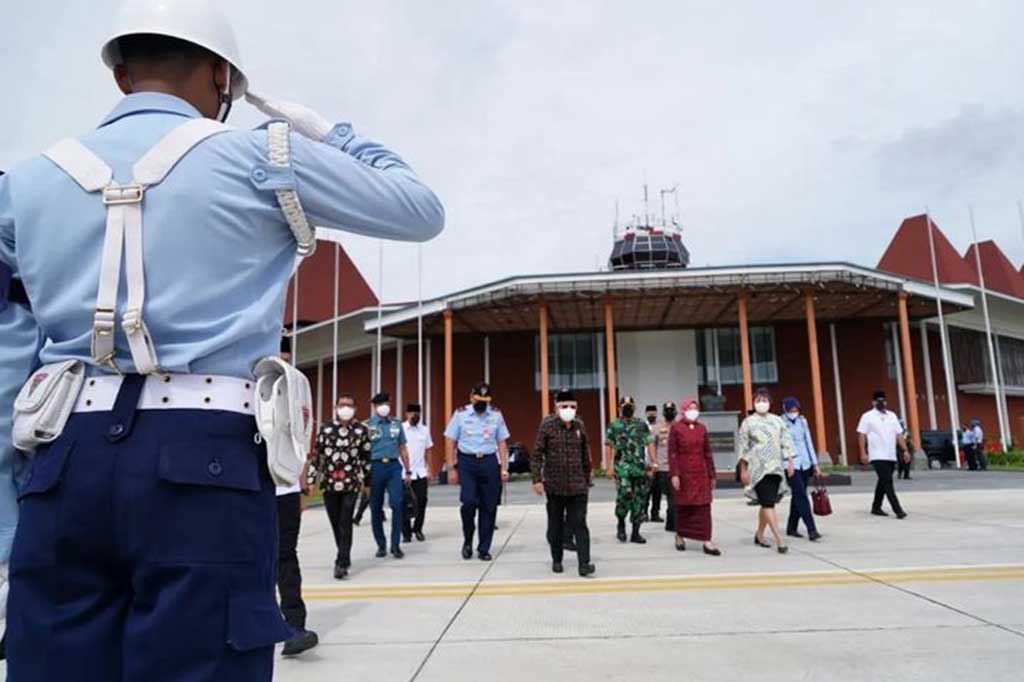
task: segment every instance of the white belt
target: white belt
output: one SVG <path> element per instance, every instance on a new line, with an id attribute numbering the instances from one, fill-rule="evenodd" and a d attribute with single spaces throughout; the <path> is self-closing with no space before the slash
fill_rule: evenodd
<path id="1" fill-rule="evenodd" d="M 180 409 L 228 411 L 248 415 L 255 415 L 255 385 L 254 381 L 219 375 L 172 374 L 168 375 L 147 375 L 137 407 L 141 410 Z M 75 405 L 74 412 L 95 412 L 112 410 L 123 379 L 121 376 L 98 376 L 86 379 Z"/>

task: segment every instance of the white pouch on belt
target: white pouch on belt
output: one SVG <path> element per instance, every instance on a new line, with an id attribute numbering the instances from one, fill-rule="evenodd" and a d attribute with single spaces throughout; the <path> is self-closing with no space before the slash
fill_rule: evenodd
<path id="1" fill-rule="evenodd" d="M 15 448 L 32 454 L 39 445 L 52 442 L 60 436 L 74 407 L 85 378 L 85 365 L 79 360 L 69 360 L 44 366 L 35 371 L 16 397 L 14 405 L 13 440 Z"/>
<path id="2" fill-rule="evenodd" d="M 311 388 L 306 376 L 280 358 L 268 357 L 258 362 L 255 368 L 256 382 L 255 410 L 258 429 L 266 444 L 269 470 L 276 485 L 290 488 L 298 481 L 309 452 L 313 424 Z"/>

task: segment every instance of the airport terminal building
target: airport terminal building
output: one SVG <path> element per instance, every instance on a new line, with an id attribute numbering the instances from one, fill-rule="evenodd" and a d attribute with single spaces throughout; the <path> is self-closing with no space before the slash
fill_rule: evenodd
<path id="1" fill-rule="evenodd" d="M 699 395 L 712 432 L 720 436 L 715 459 L 723 470 L 732 466 L 736 456 L 725 442 L 750 404 L 751 388 L 765 385 L 778 397 L 797 395 L 814 431 L 817 448 L 838 463 L 857 460 L 856 425 L 874 390 L 883 389 L 918 444 L 921 432 L 942 431 L 979 417 L 991 441 L 1024 439 L 1024 276 L 993 242 L 981 242 L 961 255 L 931 222 L 939 287 L 934 282 L 926 217 L 906 218 L 876 268 L 838 262 L 690 268 L 678 232 L 647 227 L 625 229 L 617 235 L 607 271 L 516 276 L 413 304 L 384 304 L 378 325 L 377 297 L 341 247 L 326 241 L 300 268 L 296 355 L 314 390 L 318 420 L 330 419 L 332 401 L 339 391 L 356 394 L 364 417 L 377 380 L 377 335 L 381 333 L 380 386 L 391 393 L 396 405 L 417 401 L 422 380 L 424 418 L 439 445 L 448 415 L 466 401 L 473 383 L 488 380 L 515 440 L 531 448 L 540 418 L 551 410 L 550 392 L 564 386 L 576 389 L 582 416 L 594 437 L 613 415 L 618 396 L 633 395 L 642 406 Z M 998 373 L 992 371 L 977 263 L 980 259 Z M 293 301 L 289 298 L 285 343 L 290 344 Z M 944 345 L 938 315 L 940 304 L 948 337 Z M 439 466 L 444 448 L 436 447 L 432 456 Z M 1000 420 L 1000 396 L 1006 408 Z"/>

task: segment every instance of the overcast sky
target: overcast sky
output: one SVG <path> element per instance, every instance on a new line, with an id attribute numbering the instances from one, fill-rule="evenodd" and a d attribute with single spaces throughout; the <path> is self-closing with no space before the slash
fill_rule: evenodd
<path id="1" fill-rule="evenodd" d="M 422 2 L 328 0 L 221 0 L 235 24 L 251 83 L 265 93 L 307 104 L 332 119 L 345 120 L 400 152 L 439 194 L 448 212 L 447 230 L 424 248 L 429 296 L 514 274 L 592 270 L 607 259 L 616 199 L 624 216 L 642 210 L 642 186 L 646 177 L 658 213 L 658 190 L 678 183 L 685 237 L 694 265 L 845 259 L 873 267 L 902 219 L 928 206 L 961 253 L 971 239 L 966 204 L 974 203 L 980 238 L 995 238 L 1018 267 L 1024 257 L 1024 240 L 1014 204 L 1024 196 L 1024 4 L 1010 0 L 930 1 L 789 2 L 575 2 L 438 0 Z M 118 92 L 98 57 L 114 0 L 12 2 L 0 24 L 0 169 L 93 126 L 117 102 Z M 415 246 L 387 244 L 385 299 L 415 297 Z M 374 287 L 378 268 L 374 241 L 352 237 L 345 244 Z M 261 119 L 242 103 L 230 122 L 251 126 Z"/>

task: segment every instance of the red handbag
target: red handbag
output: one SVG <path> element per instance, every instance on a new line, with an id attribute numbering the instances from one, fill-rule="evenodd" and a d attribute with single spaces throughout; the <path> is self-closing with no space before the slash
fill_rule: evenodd
<path id="1" fill-rule="evenodd" d="M 815 477 L 815 490 L 811 493 L 813 513 L 818 516 L 827 516 L 833 513 L 827 489 L 823 484 L 820 477 Z"/>

